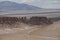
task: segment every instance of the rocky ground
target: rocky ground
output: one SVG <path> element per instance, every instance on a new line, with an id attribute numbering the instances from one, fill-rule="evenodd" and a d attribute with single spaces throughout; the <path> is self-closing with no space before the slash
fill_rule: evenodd
<path id="1" fill-rule="evenodd" d="M 22 28 L 19 28 L 15 29 L 17 28 L 11 29 L 4 29 L 3 32 L 1 28 L 0 33 L 0 40 L 60 40 L 60 21 L 56 22 L 52 23 L 54 24 L 49 25 L 45 26 L 47 25 L 41 26 L 29 26 L 29 27 L 25 25 L 24 24 Z"/>

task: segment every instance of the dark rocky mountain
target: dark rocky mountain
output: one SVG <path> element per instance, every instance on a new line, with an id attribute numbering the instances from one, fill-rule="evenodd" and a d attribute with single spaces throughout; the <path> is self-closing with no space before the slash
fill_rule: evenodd
<path id="1" fill-rule="evenodd" d="M 0 11 L 5 11 L 16 10 L 38 10 L 43 9 L 35 6 L 34 6 L 22 3 L 21 4 L 9 1 L 3 1 L 1 2 L 0 3 Z"/>

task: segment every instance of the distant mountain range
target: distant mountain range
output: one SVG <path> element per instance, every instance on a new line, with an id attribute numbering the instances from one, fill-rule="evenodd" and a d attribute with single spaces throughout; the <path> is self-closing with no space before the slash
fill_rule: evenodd
<path id="1" fill-rule="evenodd" d="M 43 9 L 35 6 L 34 6 L 22 3 L 21 4 L 9 1 L 3 1 L 1 2 L 0 3 L 0 11 L 6 11 L 17 10 L 38 10 Z"/>

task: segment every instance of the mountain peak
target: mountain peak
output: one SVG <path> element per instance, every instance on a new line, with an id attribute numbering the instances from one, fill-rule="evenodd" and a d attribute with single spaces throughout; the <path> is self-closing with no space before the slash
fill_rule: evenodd
<path id="1" fill-rule="evenodd" d="M 16 2 L 8 1 L 1 1 L 0 3 L 14 3 Z"/>
<path id="2" fill-rule="evenodd" d="M 9 1 L 4 1 L 0 2 L 0 11 L 5 11 L 16 10 L 36 10 L 41 9 L 41 8 L 34 6 L 22 3 L 21 4 Z"/>

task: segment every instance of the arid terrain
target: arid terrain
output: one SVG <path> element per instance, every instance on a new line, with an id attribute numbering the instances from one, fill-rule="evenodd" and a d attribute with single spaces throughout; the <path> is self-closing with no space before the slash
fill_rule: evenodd
<path id="1" fill-rule="evenodd" d="M 31 26 L 28 27 L 27 25 L 23 25 L 23 26 L 20 30 L 19 28 L 15 29 L 9 29 L 5 30 L 4 28 L 4 32 L 0 30 L 0 40 L 60 40 L 60 21 L 56 22 L 52 23 L 54 24 L 49 25 L 45 26 L 47 25 L 41 26 L 33 26 L 29 27 Z M 27 28 L 31 27 L 30 28 L 30 29 Z M 13 32 L 16 31 L 18 32 Z M 4 34 L 3 35 L 3 33 L 4 33 Z"/>
<path id="2" fill-rule="evenodd" d="M 39 1 L 34 0 L 36 1 L 32 0 L 28 1 L 30 0 L 21 0 L 17 1 L 17 0 L 16 1 L 12 0 L 4 0 L 0 2 L 0 40 L 60 40 L 60 8 L 59 10 L 60 7 L 60 6 L 59 6 L 60 5 L 59 3 L 59 1 L 52 1 L 50 4 L 49 0 L 47 3 L 46 0 L 43 1 L 39 0 Z M 58 5 L 54 5 L 53 7 L 52 2 L 53 4 L 59 4 Z"/>

